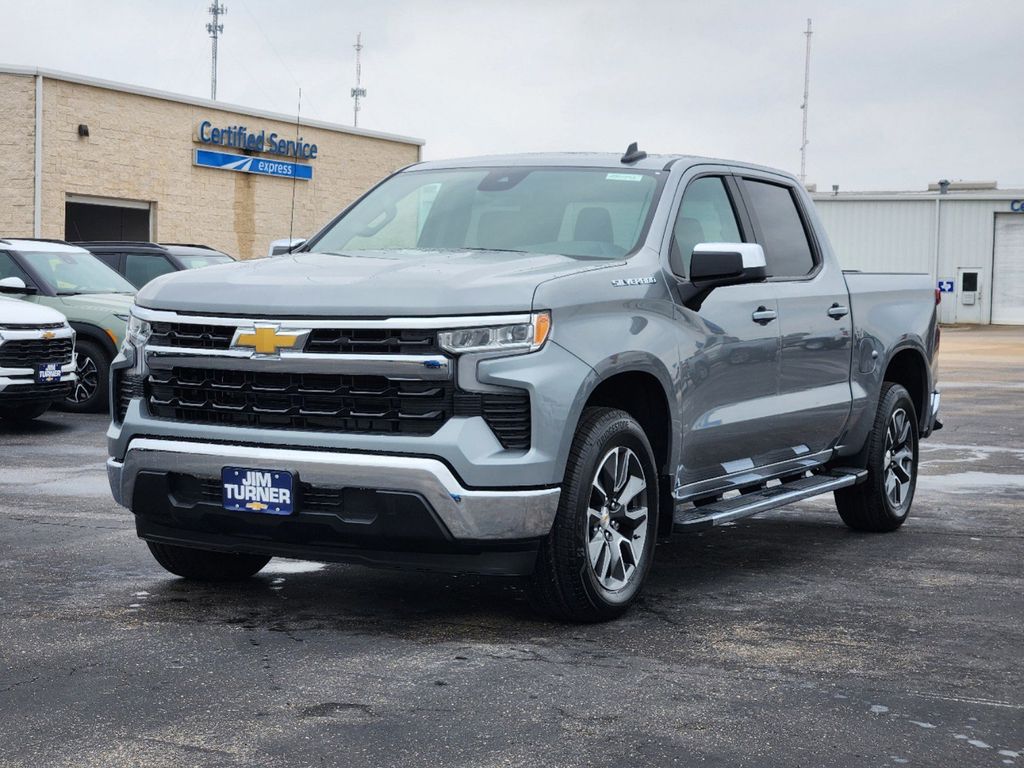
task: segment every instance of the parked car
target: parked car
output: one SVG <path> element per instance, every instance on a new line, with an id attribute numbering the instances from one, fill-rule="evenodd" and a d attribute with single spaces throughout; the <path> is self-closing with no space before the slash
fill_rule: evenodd
<path id="1" fill-rule="evenodd" d="M 0 419 L 18 422 L 29 421 L 42 415 L 55 402 L 61 401 L 69 395 L 76 381 L 74 354 L 74 332 L 64 316 L 50 308 L 31 304 L 2 295 L 9 289 L 20 290 L 18 278 L 0 278 Z"/>
<path id="2" fill-rule="evenodd" d="M 100 412 L 108 409 L 109 367 L 124 337 L 128 314 L 136 288 L 84 249 L 60 241 L 0 238 L 0 278 L 9 278 L 6 293 L 19 293 L 27 301 L 53 308 L 65 315 L 77 335 L 76 350 L 76 383 L 61 405 L 68 411 Z"/>
<path id="3" fill-rule="evenodd" d="M 178 271 L 234 262 L 234 257 L 204 245 L 188 244 L 162 244 L 134 241 L 87 241 L 74 244 L 86 249 L 123 276 L 138 289 L 156 277 Z"/>
<path id="4" fill-rule="evenodd" d="M 528 576 L 536 605 L 561 618 L 594 622 L 620 615 L 635 599 L 653 563 L 656 541 L 833 491 L 842 520 L 859 531 L 893 531 L 907 520 L 917 481 L 918 441 L 939 427 L 936 358 L 939 340 L 933 285 L 928 275 L 843 274 L 807 193 L 792 175 L 753 165 L 684 156 L 649 156 L 632 146 L 623 157 L 598 154 L 530 155 L 419 163 L 381 182 L 292 255 L 209 272 L 199 270 L 150 284 L 138 293 L 124 350 L 113 365 L 115 411 L 109 435 L 108 473 L 114 498 L 134 513 L 138 533 L 167 571 L 192 579 L 237 579 L 255 574 L 274 556 Z M 237 268 L 241 285 L 226 291 L 224 277 Z"/>

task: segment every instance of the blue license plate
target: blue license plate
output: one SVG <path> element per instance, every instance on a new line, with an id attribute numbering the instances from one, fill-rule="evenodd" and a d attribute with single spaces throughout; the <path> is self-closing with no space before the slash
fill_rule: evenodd
<path id="1" fill-rule="evenodd" d="M 61 379 L 61 367 L 60 363 L 43 363 L 37 364 L 36 371 L 36 378 L 37 382 L 42 384 L 55 383 L 59 383 Z"/>
<path id="2" fill-rule="evenodd" d="M 278 470 L 268 470 L 233 467 L 224 467 L 222 471 L 223 507 L 228 510 L 252 512 L 277 515 L 291 515 L 294 511 L 294 477 L 292 473 Z"/>

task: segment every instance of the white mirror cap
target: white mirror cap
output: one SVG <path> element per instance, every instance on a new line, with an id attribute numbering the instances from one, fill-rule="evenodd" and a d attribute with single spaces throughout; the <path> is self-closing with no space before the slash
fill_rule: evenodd
<path id="1" fill-rule="evenodd" d="M 13 276 L 0 279 L 0 287 L 19 289 L 23 289 L 27 287 L 23 279 L 19 277 Z"/>
<path id="2" fill-rule="evenodd" d="M 700 252 L 712 254 L 737 253 L 741 255 L 743 268 L 748 269 L 767 266 L 765 255 L 761 245 L 754 243 L 712 243 L 699 243 L 694 248 L 694 253 Z"/>

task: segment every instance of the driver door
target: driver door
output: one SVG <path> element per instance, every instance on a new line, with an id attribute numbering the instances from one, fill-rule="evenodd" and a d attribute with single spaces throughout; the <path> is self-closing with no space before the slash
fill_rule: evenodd
<path id="1" fill-rule="evenodd" d="M 677 303 L 675 317 L 680 327 L 679 346 L 682 384 L 682 441 L 681 464 L 676 473 L 676 490 L 679 497 L 694 496 L 716 486 L 715 479 L 753 469 L 772 461 L 774 409 L 779 383 L 780 338 L 775 291 L 770 283 L 723 286 L 712 291 L 697 312 Z M 697 243 L 720 242 L 753 242 L 753 235 L 734 182 L 729 173 L 709 174 L 691 179 L 682 194 L 674 221 L 669 248 L 669 268 L 678 286 L 687 282 L 690 256 Z"/>

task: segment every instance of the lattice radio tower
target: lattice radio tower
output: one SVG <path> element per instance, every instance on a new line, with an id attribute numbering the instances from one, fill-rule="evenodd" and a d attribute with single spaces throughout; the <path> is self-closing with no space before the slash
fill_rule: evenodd
<path id="1" fill-rule="evenodd" d="M 226 13 L 226 7 L 217 0 L 214 0 L 208 10 L 212 18 L 211 22 L 206 24 L 206 28 L 211 38 L 212 42 L 211 81 L 211 100 L 216 100 L 217 79 L 218 40 L 225 27 L 220 22 L 220 17 Z"/>
<path id="2" fill-rule="evenodd" d="M 354 46 L 356 53 L 355 65 L 356 69 L 356 86 L 351 89 L 351 95 L 353 99 L 353 126 L 358 127 L 358 117 L 360 109 L 360 99 L 366 97 L 367 93 L 366 89 L 361 86 L 361 51 L 363 48 L 361 41 L 361 33 L 357 33 L 357 40 Z"/>

